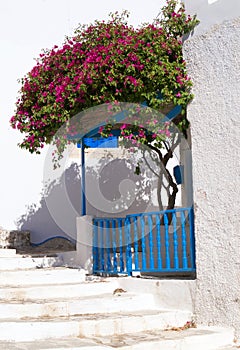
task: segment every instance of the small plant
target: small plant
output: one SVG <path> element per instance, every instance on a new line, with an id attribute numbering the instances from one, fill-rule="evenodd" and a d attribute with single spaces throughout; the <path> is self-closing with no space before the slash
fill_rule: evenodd
<path id="1" fill-rule="evenodd" d="M 165 331 L 182 331 L 186 330 L 190 328 L 197 328 L 197 326 L 195 322 L 193 321 L 188 321 L 184 326 L 178 327 L 173 327 L 165 329 Z"/>

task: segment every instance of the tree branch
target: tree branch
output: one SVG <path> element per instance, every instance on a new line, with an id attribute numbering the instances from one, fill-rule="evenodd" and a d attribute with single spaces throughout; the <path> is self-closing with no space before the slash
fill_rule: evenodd
<path id="1" fill-rule="evenodd" d="M 182 138 L 178 135 L 176 142 L 174 143 L 173 144 L 169 150 L 163 158 L 163 163 L 166 168 L 167 162 L 168 164 L 169 159 L 173 157 L 173 153 L 175 149 L 179 146 L 181 139 Z"/>

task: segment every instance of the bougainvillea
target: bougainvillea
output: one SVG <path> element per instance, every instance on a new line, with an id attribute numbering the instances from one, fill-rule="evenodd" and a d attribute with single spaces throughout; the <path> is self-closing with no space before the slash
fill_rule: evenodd
<path id="1" fill-rule="evenodd" d="M 136 29 L 127 23 L 128 12 L 112 14 L 108 21 L 96 21 L 92 24 L 79 27 L 72 38 L 67 38 L 62 47 L 55 46 L 50 50 L 43 51 L 32 70 L 23 78 L 15 113 L 10 122 L 12 126 L 25 135 L 20 147 L 27 149 L 31 152 L 39 153 L 41 148 L 46 144 L 50 142 L 52 137 L 63 123 L 80 111 L 110 101 L 138 102 L 146 101 L 148 106 L 159 110 L 170 102 L 182 105 L 183 111 L 191 98 L 190 90 L 191 82 L 186 71 L 186 66 L 182 56 L 182 35 L 192 29 L 197 22 L 196 18 L 187 16 L 182 5 L 176 11 L 176 0 L 169 0 L 163 9 L 161 18 L 150 24 L 144 24 Z M 164 96 L 164 100 L 160 100 L 155 96 L 158 91 Z"/>
<path id="2" fill-rule="evenodd" d="M 15 113 L 10 122 L 12 127 L 18 129 L 25 136 L 19 146 L 28 150 L 32 153 L 40 153 L 41 148 L 52 141 L 60 127 L 70 120 L 75 115 L 92 107 L 108 103 L 111 106 L 116 106 L 119 102 L 139 104 L 143 103 L 152 109 L 164 112 L 169 105 L 182 105 L 181 117 L 174 119 L 174 123 L 184 134 L 188 126 L 185 112 L 187 105 L 192 98 L 190 90 L 192 83 L 186 71 L 186 65 L 182 53 L 182 42 L 184 34 L 190 32 L 198 22 L 195 16 L 191 17 L 185 13 L 184 5 L 175 0 L 167 0 L 161 11 L 161 16 L 149 24 L 142 24 L 138 29 L 128 24 L 128 12 L 110 14 L 109 21 L 96 21 L 92 24 L 80 26 L 71 38 L 67 38 L 61 47 L 55 46 L 50 50 L 43 51 L 32 70 L 23 78 Z M 161 187 L 164 186 L 168 196 L 168 208 L 173 208 L 178 189 L 171 172 L 167 169 L 167 164 L 180 140 L 179 136 L 171 135 L 169 123 L 160 126 L 161 122 L 152 115 L 145 124 L 131 122 L 118 125 L 123 140 L 131 141 L 133 147 L 141 145 L 148 147 L 158 161 L 159 171 L 157 175 L 159 179 L 158 193 L 159 207 L 162 208 L 161 195 Z M 111 130 L 117 126 L 112 123 L 108 123 L 99 130 L 103 137 L 111 134 Z M 58 152 L 63 152 L 65 142 L 57 140 Z M 139 163 L 135 169 L 139 173 Z M 167 181 L 166 186 L 163 180 L 164 176 Z"/>

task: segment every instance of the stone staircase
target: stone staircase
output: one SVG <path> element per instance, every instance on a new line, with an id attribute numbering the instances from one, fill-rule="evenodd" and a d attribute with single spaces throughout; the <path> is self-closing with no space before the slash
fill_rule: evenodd
<path id="1" fill-rule="evenodd" d="M 124 350 L 137 349 L 162 350 L 181 349 L 185 350 L 196 349 L 231 349 L 233 334 L 232 330 L 210 327 L 206 328 L 200 327 L 195 328 L 192 319 L 192 296 L 194 292 L 194 281 L 145 279 L 128 277 L 110 278 L 105 278 L 86 276 L 85 271 L 81 269 L 74 269 L 61 266 L 62 262 L 58 255 L 47 256 L 47 254 L 40 256 L 17 255 L 15 250 L 5 249 L 0 251 L 0 349 L 10 350 L 15 349 L 35 350 L 65 349 L 80 350 L 119 349 Z"/>

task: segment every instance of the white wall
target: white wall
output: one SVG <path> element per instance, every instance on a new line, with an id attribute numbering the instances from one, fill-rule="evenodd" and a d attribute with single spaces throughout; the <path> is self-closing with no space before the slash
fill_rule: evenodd
<path id="1" fill-rule="evenodd" d="M 130 21 L 135 25 L 151 20 L 157 15 L 164 0 L 151 0 L 147 2 L 143 0 L 123 0 L 116 2 L 109 0 L 91 0 L 87 1 L 71 0 L 8 0 L 0 3 L 0 33 L 1 57 L 0 74 L 1 78 L 0 121 L 0 157 L 1 161 L 0 182 L 0 226 L 6 229 L 15 229 L 17 221 L 26 215 L 32 205 L 41 206 L 42 181 L 44 161 L 47 149 L 41 156 L 32 155 L 16 146 L 22 136 L 16 131 L 11 129 L 8 122 L 14 111 L 14 106 L 20 86 L 16 80 L 22 77 L 35 65 L 34 58 L 38 56 L 42 48 L 50 48 L 55 44 L 62 44 L 65 35 L 70 35 L 79 23 L 88 23 L 96 19 L 105 19 L 110 11 L 126 9 L 131 12 Z M 39 221 L 38 224 L 47 227 L 48 223 Z M 53 226 L 49 225 L 49 230 L 53 230 Z"/>
<path id="2" fill-rule="evenodd" d="M 195 28 L 195 34 L 200 34 L 205 32 L 210 29 L 213 25 L 221 23 L 225 20 L 229 20 L 237 17 L 240 13 L 240 0 L 184 0 L 185 5 L 187 13 L 192 14 L 197 14 L 198 19 L 200 20 L 200 24 Z"/>
<path id="3" fill-rule="evenodd" d="M 240 182 L 240 166 L 239 148 L 240 126 L 239 116 L 240 112 L 239 95 L 240 67 L 239 51 L 240 35 L 240 18 L 239 1 L 219 1 L 209 6 L 209 11 L 213 5 L 217 9 L 221 9 L 220 13 L 215 13 L 211 19 L 212 25 L 202 22 L 202 31 L 185 42 L 184 47 L 184 53 L 189 73 L 193 81 L 194 101 L 188 106 L 188 117 L 191 124 L 193 171 L 193 190 L 195 213 L 196 261 L 197 273 L 197 281 L 195 311 L 198 324 L 215 325 L 223 325 L 227 327 L 235 327 L 237 340 L 240 341 L 240 324 L 239 311 L 240 305 L 239 292 L 240 276 L 239 272 L 240 230 L 240 220 L 239 216 L 240 200 L 239 194 Z M 210 15 L 206 6 L 199 9 L 202 19 Z M 194 11 L 198 10 L 198 6 L 202 5 L 203 1 L 195 2 L 196 7 L 192 6 Z"/>

